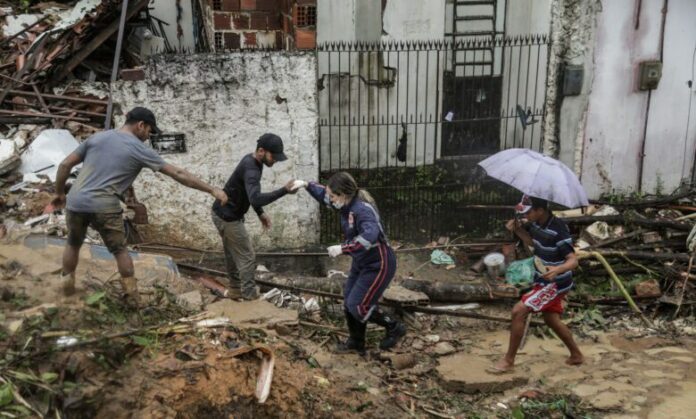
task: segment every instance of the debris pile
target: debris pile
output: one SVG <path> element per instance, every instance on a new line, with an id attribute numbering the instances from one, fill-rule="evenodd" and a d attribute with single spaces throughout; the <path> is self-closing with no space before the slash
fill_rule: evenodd
<path id="1" fill-rule="evenodd" d="M 576 236 L 576 243 L 581 259 L 576 282 L 579 288 L 574 298 L 582 298 L 588 301 L 609 303 L 624 300 L 615 283 L 608 281 L 608 271 L 601 261 L 586 255 L 598 254 L 605 259 L 615 274 L 619 277 L 636 301 L 644 303 L 657 301 L 662 305 L 671 306 L 676 314 L 680 309 L 689 306 L 689 313 L 696 302 L 696 287 L 694 281 L 694 257 L 696 229 L 696 190 L 685 190 L 670 196 L 644 200 L 603 203 L 590 207 L 583 216 L 574 211 L 557 212 L 563 218 Z"/>
<path id="2" fill-rule="evenodd" d="M 65 83 L 72 80 L 91 82 L 110 80 L 122 0 L 80 0 L 69 2 L 42 2 L 28 8 L 21 5 L 3 9 L 5 23 L 2 27 L 5 37 L 0 44 L 0 124 L 56 124 L 64 127 L 68 123 L 75 129 L 83 126 L 102 127 L 106 116 L 107 101 L 104 94 L 75 87 L 65 87 Z M 131 68 L 141 66 L 147 56 L 158 51 L 172 50 L 163 34 L 162 23 L 149 16 L 147 0 L 131 0 L 127 10 L 127 26 L 124 35 L 124 50 L 119 68 Z"/>

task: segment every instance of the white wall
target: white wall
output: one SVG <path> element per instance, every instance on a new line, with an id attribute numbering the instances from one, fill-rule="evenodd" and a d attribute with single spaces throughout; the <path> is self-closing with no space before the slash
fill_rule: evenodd
<path id="1" fill-rule="evenodd" d="M 669 194 L 685 177 L 689 180 L 693 163 L 696 144 L 696 86 L 688 87 L 687 81 L 691 80 L 696 83 L 694 55 L 696 50 L 696 0 L 670 0 L 664 37 L 663 66 L 662 77 L 658 89 L 652 92 L 647 127 L 642 184 L 643 191 L 654 192 L 659 189 Z M 687 133 L 687 119 L 689 124 Z"/>
<path id="2" fill-rule="evenodd" d="M 183 50 L 194 51 L 195 45 L 193 34 L 193 26 L 192 1 L 198 0 L 180 0 L 179 4 L 182 8 L 180 21 L 179 24 L 182 30 L 182 34 L 181 39 L 177 37 L 178 30 L 177 25 L 177 9 L 175 0 L 151 0 L 149 7 L 151 15 L 163 21 L 168 23 L 168 25 L 163 25 L 165 34 L 171 46 L 177 50 Z"/>
<path id="3" fill-rule="evenodd" d="M 640 187 L 639 169 L 646 116 L 648 120 L 642 181 L 645 192 L 653 192 L 660 182 L 664 192 L 669 192 L 677 186 L 683 172 L 687 175 L 693 161 L 694 135 L 692 129 L 687 137 L 685 165 L 684 143 L 688 103 L 693 94 L 685 85 L 691 77 L 691 62 L 696 34 L 696 28 L 691 18 L 696 10 L 696 3 L 688 0 L 670 0 L 666 21 L 663 73 L 658 89 L 652 92 L 649 115 L 647 114 L 648 92 L 637 90 L 638 76 L 638 65 L 642 60 L 659 60 L 659 53 L 662 0 L 643 0 L 640 15 L 639 28 L 635 30 L 636 3 L 630 0 L 603 1 L 603 8 L 599 15 L 594 52 L 595 65 L 584 137 L 584 152 L 582 158 L 582 181 L 591 197 L 595 198 L 604 193 L 637 191 Z"/>
<path id="4" fill-rule="evenodd" d="M 145 106 L 153 110 L 158 120 L 158 125 L 167 132 L 182 132 L 186 134 L 188 151 L 182 154 L 166 154 L 165 160 L 190 171 L 215 186 L 222 187 L 242 157 L 254 151 L 257 138 L 265 132 L 273 132 L 283 137 L 288 161 L 264 169 L 262 191 L 268 191 L 281 187 L 290 179 L 316 179 L 318 175 L 315 80 L 316 62 L 313 53 L 247 53 L 180 55 L 157 57 L 146 68 L 146 80 L 136 82 L 118 82 L 114 89 L 114 101 L 120 109 L 120 124 L 124 112 L 136 105 Z M 144 170 L 135 183 L 137 197 L 147 205 L 151 224 L 148 231 L 157 240 L 200 247 L 220 247 L 220 241 L 210 219 L 212 198 L 204 193 L 186 188 L 163 175 Z M 260 248 L 300 248 L 317 242 L 319 237 L 318 206 L 305 192 L 289 195 L 265 208 L 274 223 L 270 233 L 263 233 L 254 211 L 247 213 L 247 226 L 254 242 Z"/>
<path id="5" fill-rule="evenodd" d="M 355 26 L 355 13 L 356 5 L 355 0 L 317 0 L 317 44 L 332 41 L 351 41 L 356 39 Z"/>

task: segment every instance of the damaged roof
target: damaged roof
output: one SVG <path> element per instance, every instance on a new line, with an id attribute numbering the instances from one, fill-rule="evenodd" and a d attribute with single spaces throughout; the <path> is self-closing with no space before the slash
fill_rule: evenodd
<path id="1" fill-rule="evenodd" d="M 83 122 L 98 120 L 103 123 L 106 102 L 87 96 L 92 102 L 76 101 L 72 97 L 52 95 L 52 88 L 73 77 L 89 81 L 108 79 L 113 59 L 123 0 L 75 0 L 63 1 L 36 2 L 27 8 L 0 1 L 0 20 L 4 38 L 0 43 L 0 122 L 21 118 L 36 117 L 45 117 L 53 120 L 66 119 Z M 159 37 L 163 22 L 155 22 L 148 12 L 148 0 L 128 0 L 127 23 L 124 39 L 139 27 L 149 30 Z M 142 61 L 139 55 L 128 50 L 127 45 L 122 54 L 122 60 L 126 67 L 141 65 Z"/>

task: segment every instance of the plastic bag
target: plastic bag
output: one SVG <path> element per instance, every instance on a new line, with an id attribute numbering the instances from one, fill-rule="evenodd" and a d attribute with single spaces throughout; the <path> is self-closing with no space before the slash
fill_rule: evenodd
<path id="1" fill-rule="evenodd" d="M 505 279 L 507 283 L 516 287 L 521 288 L 529 287 L 533 282 L 535 273 L 534 258 L 529 258 L 512 262 L 508 267 L 505 274 Z"/>

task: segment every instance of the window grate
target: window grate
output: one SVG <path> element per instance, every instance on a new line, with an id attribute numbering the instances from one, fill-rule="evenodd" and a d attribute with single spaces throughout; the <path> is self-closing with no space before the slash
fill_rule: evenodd
<path id="1" fill-rule="evenodd" d="M 219 11 L 222 10 L 222 0 L 213 0 L 213 10 Z"/>
<path id="2" fill-rule="evenodd" d="M 302 5 L 304 6 L 297 5 L 297 18 L 296 27 L 315 27 L 317 18 L 316 7 L 315 5 Z"/>
<path id="3" fill-rule="evenodd" d="M 218 32 L 214 34 L 214 41 L 215 49 L 217 50 L 221 50 L 224 48 L 223 43 L 223 38 L 222 33 Z"/>

